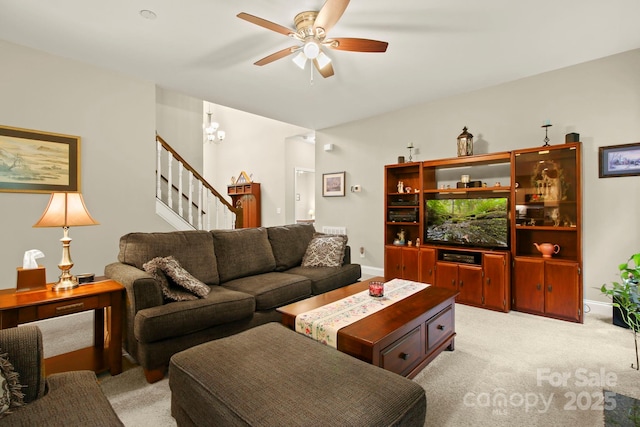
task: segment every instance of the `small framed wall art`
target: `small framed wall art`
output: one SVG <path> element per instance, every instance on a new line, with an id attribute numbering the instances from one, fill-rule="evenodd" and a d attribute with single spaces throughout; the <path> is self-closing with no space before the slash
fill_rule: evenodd
<path id="1" fill-rule="evenodd" d="M 613 177 L 634 176 L 640 175 L 640 143 L 635 143 L 619 145 L 599 147 L 599 178 Z"/>
<path id="2" fill-rule="evenodd" d="M 76 136 L 48 133 L 40 131 L 0 126 L 0 191 L 7 192 L 45 193 L 71 191 L 80 191 L 80 137 Z"/>
<path id="3" fill-rule="evenodd" d="M 323 180 L 322 195 L 325 197 L 334 197 L 345 196 L 345 172 L 335 172 L 333 173 L 327 173 L 322 175 Z"/>

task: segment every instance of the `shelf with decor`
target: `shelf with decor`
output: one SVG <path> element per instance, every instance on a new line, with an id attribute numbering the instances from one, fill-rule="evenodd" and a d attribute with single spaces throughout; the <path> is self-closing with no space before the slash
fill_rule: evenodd
<path id="1" fill-rule="evenodd" d="M 548 146 L 513 151 L 512 251 L 514 260 L 512 285 L 513 307 L 518 310 L 576 322 L 583 322 L 582 250 L 581 147 L 580 142 Z"/>
<path id="2" fill-rule="evenodd" d="M 423 191 L 427 194 L 472 194 L 496 191 L 509 193 L 510 189 L 510 152 L 499 152 L 501 153 L 485 154 L 453 158 L 432 160 L 423 162 Z"/>
<path id="3" fill-rule="evenodd" d="M 410 241 L 414 243 L 422 235 L 422 212 L 423 196 L 421 191 L 422 175 L 422 169 L 420 161 L 385 166 L 385 244 L 399 247 L 408 246 Z"/>

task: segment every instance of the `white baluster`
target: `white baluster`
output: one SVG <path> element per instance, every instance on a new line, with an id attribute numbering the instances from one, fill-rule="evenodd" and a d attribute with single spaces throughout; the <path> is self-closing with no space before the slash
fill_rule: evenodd
<path id="1" fill-rule="evenodd" d="M 173 155 L 169 151 L 168 156 L 168 165 L 167 182 L 168 180 L 167 189 L 168 187 L 167 194 L 168 192 L 167 205 L 172 209 L 173 209 L 172 200 L 172 192 L 173 194 L 172 187 L 173 187 L 172 182 L 172 171 Z"/>
<path id="2" fill-rule="evenodd" d="M 217 229 L 221 228 L 219 226 L 219 207 L 220 201 L 216 196 L 215 203 L 215 228 Z"/>
<path id="3" fill-rule="evenodd" d="M 188 221 L 192 226 L 193 224 L 193 209 L 192 205 L 193 195 L 193 174 L 190 170 L 189 173 L 188 177 L 189 183 L 188 204 Z"/>
<path id="4" fill-rule="evenodd" d="M 183 216 L 183 176 L 184 166 L 182 162 L 179 162 L 178 169 L 179 180 L 178 185 L 178 212 L 181 217 Z"/>
<path id="5" fill-rule="evenodd" d="M 157 150 L 156 173 L 156 197 L 161 200 L 162 199 L 161 190 L 161 159 L 162 145 L 159 140 L 158 142 L 157 140 Z"/>
<path id="6" fill-rule="evenodd" d="M 210 190 L 208 188 L 205 194 L 206 198 L 205 205 L 207 208 L 207 212 L 206 216 L 207 220 L 206 225 L 206 229 L 209 230 L 211 229 L 211 214 L 210 199 L 212 194 Z"/>
<path id="7" fill-rule="evenodd" d="M 203 196 L 203 184 L 201 180 L 198 180 L 198 229 L 202 231 L 202 218 L 203 210 L 202 206 Z"/>

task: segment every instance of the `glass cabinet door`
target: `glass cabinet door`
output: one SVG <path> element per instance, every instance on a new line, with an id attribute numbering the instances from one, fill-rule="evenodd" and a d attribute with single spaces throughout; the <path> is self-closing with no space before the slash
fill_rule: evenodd
<path id="1" fill-rule="evenodd" d="M 554 258 L 575 260 L 579 258 L 580 195 L 579 158 L 579 144 L 566 144 L 562 145 L 514 152 L 514 201 L 513 205 L 515 249 L 515 256 L 540 256 L 540 244 L 551 243 L 555 249 Z"/>

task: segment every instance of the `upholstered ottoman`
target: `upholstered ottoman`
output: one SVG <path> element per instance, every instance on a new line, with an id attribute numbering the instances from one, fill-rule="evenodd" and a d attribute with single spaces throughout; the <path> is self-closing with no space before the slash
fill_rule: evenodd
<path id="1" fill-rule="evenodd" d="M 424 426 L 426 412 L 426 396 L 422 387 L 410 380 L 364 362 L 307 338 L 277 323 L 268 323 L 229 337 L 202 344 L 173 355 L 169 367 L 169 384 L 172 392 L 171 411 L 179 426 L 330 426 Z"/>

